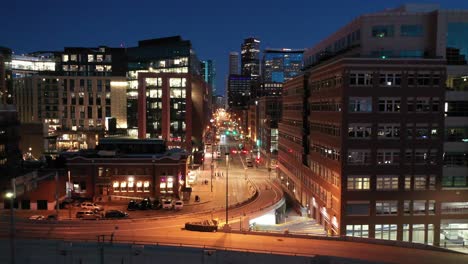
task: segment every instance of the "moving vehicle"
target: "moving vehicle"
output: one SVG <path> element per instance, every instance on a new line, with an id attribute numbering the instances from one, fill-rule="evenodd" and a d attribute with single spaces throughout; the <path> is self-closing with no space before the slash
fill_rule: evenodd
<path id="1" fill-rule="evenodd" d="M 45 217 L 42 215 L 33 215 L 28 218 L 30 220 L 45 220 Z"/>
<path id="2" fill-rule="evenodd" d="M 103 211 L 104 209 L 103 207 L 95 203 L 89 202 L 82 202 L 80 206 L 82 209 L 98 211 Z"/>
<path id="3" fill-rule="evenodd" d="M 110 210 L 105 212 L 105 218 L 124 218 L 128 217 L 128 213 L 118 210 Z"/>
<path id="4" fill-rule="evenodd" d="M 76 214 L 76 218 L 78 218 L 86 220 L 99 220 L 101 217 L 101 215 L 92 210 L 86 210 L 82 211 L 78 211 Z"/>
<path id="5" fill-rule="evenodd" d="M 176 201 L 175 201 L 173 206 L 175 210 L 180 210 L 182 209 L 184 204 L 183 201 L 179 200 L 178 200 Z"/>

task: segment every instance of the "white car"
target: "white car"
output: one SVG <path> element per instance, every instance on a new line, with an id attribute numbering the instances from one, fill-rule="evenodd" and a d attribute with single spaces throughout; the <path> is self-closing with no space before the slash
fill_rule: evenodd
<path id="1" fill-rule="evenodd" d="M 162 208 L 168 210 L 172 209 L 172 201 L 170 200 L 163 200 L 162 203 Z"/>
<path id="2" fill-rule="evenodd" d="M 89 202 L 84 202 L 79 206 L 83 209 L 95 211 L 103 211 L 104 209 L 103 207 L 95 203 Z"/>
<path id="3" fill-rule="evenodd" d="M 46 218 L 42 215 L 33 215 L 28 218 L 30 220 L 43 220 Z"/>
<path id="4" fill-rule="evenodd" d="M 177 201 L 175 201 L 173 206 L 175 210 L 180 210 L 182 209 L 184 204 L 183 201 L 179 200 Z"/>

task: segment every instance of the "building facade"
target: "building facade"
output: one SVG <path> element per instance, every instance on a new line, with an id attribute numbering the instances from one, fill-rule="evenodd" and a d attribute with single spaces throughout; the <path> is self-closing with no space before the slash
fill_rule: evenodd
<path id="1" fill-rule="evenodd" d="M 304 50 L 295 50 L 283 48 L 284 49 L 266 49 L 263 51 L 262 68 L 262 79 L 264 83 L 282 83 L 291 79 L 300 74 L 303 66 L 303 56 Z"/>
<path id="2" fill-rule="evenodd" d="M 182 198 L 182 193 L 186 185 L 187 165 L 188 153 L 180 149 L 174 149 L 167 151 L 164 141 L 151 139 L 140 140 L 134 139 L 102 139 L 94 152 L 65 153 L 67 164 L 73 184 L 73 195 L 98 199 L 141 199 L 146 197 L 161 198 L 165 197 Z"/>
<path id="3" fill-rule="evenodd" d="M 285 148 L 294 138 L 285 138 L 292 134 L 285 123 L 290 123 L 285 105 L 283 111 L 285 116 L 280 125 L 280 178 L 303 212 L 318 220 L 331 233 L 353 236 L 439 245 L 454 243 L 466 236 L 468 229 L 467 217 L 466 158 L 466 142 L 463 142 L 465 122 L 463 77 L 466 70 L 464 63 L 466 31 L 466 11 L 444 11 L 433 5 L 406 5 L 396 9 L 361 16 L 306 52 L 303 58 L 309 75 L 304 93 L 310 92 L 307 103 L 302 106 L 311 110 L 305 128 L 307 143 L 298 153 L 294 148 Z M 304 166 L 300 170 L 282 161 L 293 156 L 302 156 Z"/>
<path id="4" fill-rule="evenodd" d="M 175 73 L 150 73 L 138 73 L 138 79 L 139 83 L 138 98 L 138 136 L 140 139 L 149 138 L 159 138 L 167 141 L 168 146 L 173 147 L 181 147 L 190 151 L 194 148 L 201 147 L 205 125 L 198 126 L 194 124 L 208 124 L 211 111 L 206 107 L 210 98 L 209 88 L 206 84 L 200 77 L 189 74 Z"/>
<path id="5" fill-rule="evenodd" d="M 272 164 L 276 164 L 278 152 L 278 122 L 281 118 L 282 104 L 281 97 L 275 96 L 266 96 L 258 99 L 256 105 L 258 108 L 258 140 L 255 142 L 261 154 L 260 157 L 261 161 L 268 167 L 271 167 Z"/>
<path id="6" fill-rule="evenodd" d="M 14 97 L 21 123 L 43 123 L 46 130 L 45 137 L 55 137 L 57 145 L 57 151 L 64 150 L 93 148 L 100 137 L 104 136 L 106 131 L 110 129 L 109 118 L 116 118 L 115 126 L 119 128 L 126 128 L 126 77 L 100 76 L 64 76 L 34 75 L 15 79 Z"/>

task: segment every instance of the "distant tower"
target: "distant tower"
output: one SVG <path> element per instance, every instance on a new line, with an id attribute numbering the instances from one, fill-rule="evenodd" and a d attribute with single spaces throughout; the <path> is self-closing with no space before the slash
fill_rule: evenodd
<path id="1" fill-rule="evenodd" d="M 201 73 L 204 80 L 207 83 L 211 86 L 212 90 L 212 94 L 214 95 L 216 90 L 215 85 L 216 70 L 215 69 L 214 63 L 212 60 L 208 59 L 201 62 Z"/>
<path id="2" fill-rule="evenodd" d="M 234 74 L 238 75 L 239 73 L 240 75 L 239 66 L 239 53 L 237 52 L 230 52 L 229 57 L 229 75 Z"/>
<path id="3" fill-rule="evenodd" d="M 260 72 L 260 60 L 259 56 L 260 52 L 260 40 L 253 38 L 246 38 L 241 46 L 241 55 L 242 53 L 241 61 L 242 75 L 249 76 L 254 80 L 258 79 Z"/>

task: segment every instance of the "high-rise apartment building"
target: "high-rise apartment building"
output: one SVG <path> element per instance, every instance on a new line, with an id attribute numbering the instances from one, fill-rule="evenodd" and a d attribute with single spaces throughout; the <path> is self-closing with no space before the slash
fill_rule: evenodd
<path id="1" fill-rule="evenodd" d="M 465 61 L 468 35 L 468 11 L 444 11 L 433 5 L 406 5 L 396 9 L 361 16 L 304 53 L 304 58 L 307 74 L 286 82 L 283 95 L 283 118 L 279 126 L 279 176 L 285 189 L 305 214 L 316 219 L 332 234 L 440 245 L 454 243 L 468 234 L 468 223 L 462 219 L 468 218 L 468 184 L 467 142 L 464 142 L 467 111 L 468 103 L 463 79 L 468 69 Z M 309 109 L 302 118 L 293 116 L 291 110 Z M 302 127 L 299 133 L 293 131 L 295 127 Z M 301 102 L 302 93 L 307 100 Z"/>
<path id="2" fill-rule="evenodd" d="M 233 74 L 237 75 L 240 74 L 239 67 L 239 53 L 237 52 L 230 52 L 229 55 L 229 75 Z"/>
<path id="3" fill-rule="evenodd" d="M 251 38 L 244 39 L 244 43 L 241 46 L 241 73 L 242 75 L 251 77 L 252 80 L 257 80 L 260 75 L 260 40 L 256 38 L 251 37 Z"/>

